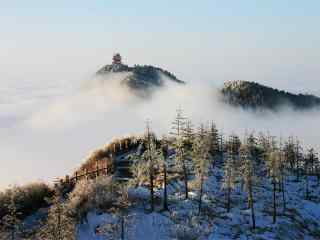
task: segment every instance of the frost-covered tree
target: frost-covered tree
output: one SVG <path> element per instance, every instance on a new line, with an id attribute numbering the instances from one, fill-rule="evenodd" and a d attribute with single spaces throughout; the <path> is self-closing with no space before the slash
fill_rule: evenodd
<path id="1" fill-rule="evenodd" d="M 18 191 L 16 187 L 14 187 L 9 193 L 9 201 L 7 205 L 6 203 L 7 210 L 7 214 L 2 218 L 1 223 L 4 227 L 6 231 L 9 231 L 9 236 L 7 236 L 7 239 L 13 240 L 17 239 L 18 236 L 21 232 L 22 222 L 19 217 L 21 217 L 21 212 L 19 212 L 18 207 L 17 199 L 18 195 L 19 195 L 17 191 Z"/>
<path id="2" fill-rule="evenodd" d="M 149 177 L 150 197 L 151 211 L 154 211 L 154 182 L 156 169 L 157 165 L 156 162 L 158 154 L 156 147 L 154 135 L 151 134 L 149 125 L 147 123 L 146 134 L 146 138 L 145 136 L 146 142 L 146 151 L 144 154 L 144 158 L 146 159 L 147 163 L 147 169 Z"/>
<path id="3" fill-rule="evenodd" d="M 250 153 L 251 156 L 257 166 L 257 170 L 263 169 L 263 165 L 264 161 L 266 158 L 266 152 L 268 151 L 271 143 L 269 142 L 273 141 L 263 136 L 262 138 L 261 134 L 258 138 L 253 134 L 255 133 L 251 132 L 246 139 L 247 143 Z M 260 143 L 262 144 L 264 145 L 260 145 Z"/>
<path id="4" fill-rule="evenodd" d="M 280 187 L 282 194 L 283 214 L 286 210 L 286 187 L 285 189 L 286 183 L 287 169 L 287 165 L 285 155 L 283 150 L 282 141 L 280 140 L 279 158 L 279 162 L 280 180 Z"/>
<path id="5" fill-rule="evenodd" d="M 216 159 L 216 158 L 219 153 L 219 133 L 217 128 L 215 124 L 212 122 L 209 129 L 208 134 L 209 138 L 210 154 L 212 155 L 213 161 L 213 166 L 214 166 Z"/>
<path id="6" fill-rule="evenodd" d="M 47 220 L 44 227 L 41 230 L 39 234 L 39 239 L 44 240 L 71 240 L 76 239 L 76 223 L 74 219 L 70 215 L 66 204 L 60 193 L 57 192 L 53 198 L 51 204 L 52 204 L 49 210 Z"/>
<path id="7" fill-rule="evenodd" d="M 305 196 L 307 200 L 310 200 L 309 181 L 309 176 L 314 174 L 315 171 L 314 170 L 315 162 L 317 162 L 317 157 L 315 152 L 313 148 L 309 149 L 307 154 L 305 158 L 304 159 L 304 166 L 305 184 Z"/>
<path id="8" fill-rule="evenodd" d="M 147 124 L 144 139 L 145 150 L 141 156 L 136 155 L 134 164 L 131 169 L 133 175 L 133 179 L 134 180 L 130 181 L 136 185 L 142 185 L 147 182 L 149 186 L 150 192 L 150 201 L 151 211 L 155 210 L 154 209 L 154 182 L 156 175 L 157 169 L 160 167 L 158 166 L 159 160 L 159 152 L 157 149 L 155 135 L 151 132 L 150 127 L 148 122 Z"/>
<path id="9" fill-rule="evenodd" d="M 168 182 L 167 178 L 168 160 L 168 142 L 166 137 L 164 137 L 162 138 L 161 147 L 161 152 L 159 156 L 160 166 L 161 168 L 162 166 L 163 178 L 163 189 L 164 187 L 163 196 L 163 210 L 167 211 L 168 209 L 169 211 L 168 202 L 167 184 Z"/>
<path id="10" fill-rule="evenodd" d="M 291 172 L 295 172 L 294 171 L 296 165 L 295 148 L 294 142 L 292 137 L 289 137 L 287 141 L 285 142 L 284 147 L 283 149 L 286 160 L 289 166 L 288 166 Z"/>
<path id="11" fill-rule="evenodd" d="M 178 108 L 176 112 L 176 116 L 173 122 L 172 123 L 172 130 L 170 133 L 176 138 L 182 138 L 184 137 L 187 121 L 186 117 L 184 117 L 183 112 L 181 108 Z M 189 122 L 189 126 L 191 127 L 191 122 Z"/>
<path id="12" fill-rule="evenodd" d="M 295 167 L 297 179 L 297 181 L 301 181 L 300 180 L 301 173 L 303 169 L 303 160 L 304 162 L 303 155 L 303 149 L 301 144 L 299 140 L 297 139 L 296 139 L 294 147 L 295 159 Z"/>
<path id="13" fill-rule="evenodd" d="M 319 187 L 320 183 L 320 161 L 318 156 L 317 155 L 314 168 L 315 174 L 315 175 L 317 178 L 317 184 Z"/>
<path id="14" fill-rule="evenodd" d="M 273 188 L 273 223 L 276 223 L 277 209 L 276 189 L 276 186 L 279 181 L 280 181 L 281 177 L 280 167 L 281 167 L 281 152 L 275 149 L 269 154 L 268 159 L 268 168 L 270 173 L 271 181 Z"/>
<path id="15" fill-rule="evenodd" d="M 222 189 L 226 190 L 226 204 L 227 212 L 229 212 L 231 207 L 231 191 L 235 188 L 236 184 L 237 171 L 236 170 L 237 167 L 235 163 L 235 157 L 231 146 L 230 145 L 226 154 L 226 158 L 224 162 L 224 173 L 223 178 Z"/>
<path id="16" fill-rule="evenodd" d="M 199 203 L 198 208 L 199 214 L 201 213 L 202 201 L 203 191 L 203 187 L 204 181 L 207 176 L 209 171 L 210 155 L 209 150 L 210 152 L 210 139 L 208 133 L 203 124 L 202 123 L 199 128 L 193 143 L 193 150 L 192 154 L 195 168 L 196 170 L 196 174 L 197 180 L 199 187 Z"/>
<path id="17" fill-rule="evenodd" d="M 192 122 L 190 122 L 192 121 L 187 119 L 185 122 L 185 126 L 186 127 L 182 128 L 182 133 L 184 141 L 185 147 L 187 148 L 191 148 L 192 146 L 193 140 L 195 136 L 195 135 Z"/>
<path id="18" fill-rule="evenodd" d="M 178 108 L 176 117 L 172 124 L 172 130 L 171 134 L 174 136 L 173 146 L 175 150 L 175 161 L 177 168 L 178 166 L 179 171 L 182 171 L 182 176 L 184 184 L 185 198 L 188 199 L 188 194 L 189 190 L 188 186 L 189 168 L 187 157 L 188 157 L 189 150 L 185 145 L 185 140 L 184 135 L 186 123 L 186 118 L 184 117 L 181 109 L 179 109 Z"/>
<path id="19" fill-rule="evenodd" d="M 242 180 L 243 178 L 244 185 L 248 195 L 248 202 L 251 210 L 252 226 L 254 230 L 256 226 L 255 220 L 254 205 L 253 187 L 257 182 L 257 178 L 255 174 L 254 162 L 251 156 L 250 157 L 250 152 L 247 145 L 242 145 L 240 151 L 241 164 L 242 164 L 240 169 L 241 175 Z"/>

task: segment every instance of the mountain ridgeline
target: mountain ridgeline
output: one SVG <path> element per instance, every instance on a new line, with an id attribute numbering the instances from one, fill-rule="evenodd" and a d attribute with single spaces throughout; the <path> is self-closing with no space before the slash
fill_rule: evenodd
<path id="1" fill-rule="evenodd" d="M 223 95 L 224 101 L 234 106 L 239 106 L 248 109 L 261 110 L 265 109 L 272 110 L 279 110 L 282 106 L 286 106 L 288 105 L 292 107 L 296 110 L 305 110 L 313 108 L 320 106 L 320 98 L 313 95 L 305 94 L 295 94 L 265 86 L 257 83 L 253 82 L 239 80 L 237 81 L 229 81 L 225 83 L 221 91 Z"/>

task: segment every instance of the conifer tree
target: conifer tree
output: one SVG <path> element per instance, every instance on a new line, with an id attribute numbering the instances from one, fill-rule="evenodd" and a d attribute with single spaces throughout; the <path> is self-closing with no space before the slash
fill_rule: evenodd
<path id="1" fill-rule="evenodd" d="M 147 121 L 145 134 L 144 139 L 145 150 L 142 155 L 143 156 L 136 155 L 134 163 L 132 167 L 131 166 L 131 171 L 133 175 L 133 180 L 130 182 L 136 185 L 141 185 L 147 182 L 149 183 L 150 195 L 150 201 L 151 211 L 155 210 L 154 209 L 154 183 L 156 172 L 158 167 L 159 155 L 159 151 L 157 150 L 156 141 L 154 134 L 150 130 L 149 122 Z"/>
<path id="2" fill-rule="evenodd" d="M 205 129 L 203 124 L 202 123 L 196 135 L 196 137 L 193 143 L 193 159 L 196 171 L 196 174 L 199 185 L 199 203 L 198 208 L 199 216 L 201 213 L 202 201 L 203 191 L 203 187 L 204 181 L 208 174 L 209 169 L 210 153 L 209 155 L 210 147 L 210 139 L 208 133 L 209 132 Z"/>
<path id="3" fill-rule="evenodd" d="M 304 160 L 304 165 L 305 183 L 305 196 L 307 200 L 310 200 L 309 183 L 309 175 L 312 175 L 314 172 L 314 164 L 317 160 L 316 154 L 313 148 L 311 148 L 310 150 L 309 148 L 307 155 Z"/>
<path id="4" fill-rule="evenodd" d="M 216 159 L 216 158 L 219 153 L 219 133 L 217 129 L 215 124 L 212 122 L 208 133 L 210 146 L 210 154 L 212 155 L 213 165 L 214 166 Z"/>
<path id="5" fill-rule="evenodd" d="M 169 210 L 168 203 L 167 183 L 168 182 L 167 178 L 168 160 L 168 142 L 166 138 L 167 137 L 163 137 L 161 145 L 161 153 L 159 157 L 160 157 L 160 163 L 162 167 L 163 173 L 163 185 L 164 189 L 163 196 L 163 210 L 165 211 Z"/>
<path id="6" fill-rule="evenodd" d="M 244 182 L 244 185 L 246 190 L 248 194 L 248 201 L 251 211 L 252 224 L 252 228 L 255 229 L 256 225 L 255 221 L 254 204 L 253 188 L 254 184 L 258 181 L 255 175 L 254 167 L 252 157 L 250 156 L 250 152 L 247 145 L 242 145 L 240 151 L 240 156 L 242 165 L 240 171 L 241 169 L 241 176 Z"/>
<path id="7" fill-rule="evenodd" d="M 42 240 L 76 240 L 76 224 L 74 219 L 70 215 L 67 208 L 61 193 L 57 191 L 51 202 L 51 207 L 50 207 L 46 223 L 39 234 L 39 238 Z"/>
<path id="8" fill-rule="evenodd" d="M 188 194 L 189 190 L 188 185 L 189 167 L 187 161 L 188 150 L 185 148 L 184 141 L 184 135 L 186 123 L 186 118 L 184 117 L 181 109 L 179 109 L 178 108 L 176 117 L 173 123 L 172 130 L 171 134 L 175 137 L 174 138 L 173 146 L 175 150 L 176 155 L 175 159 L 177 167 L 182 170 L 184 184 L 185 192 L 185 198 L 188 199 Z"/>
<path id="9" fill-rule="evenodd" d="M 233 154 L 232 146 L 229 146 L 226 159 L 224 163 L 224 173 L 223 180 L 222 189 L 225 189 L 227 194 L 226 195 L 226 204 L 227 212 L 229 212 L 231 207 L 231 191 L 235 188 L 236 182 L 236 169 L 235 158 Z"/>
<path id="10" fill-rule="evenodd" d="M 286 165 L 286 163 L 282 143 L 282 141 L 280 140 L 279 159 L 280 164 L 279 165 L 280 177 L 282 196 L 283 210 L 283 214 L 286 210 L 286 188 L 285 190 L 286 183 L 285 185 L 287 172 Z"/>
<path id="11" fill-rule="evenodd" d="M 146 157 L 148 165 L 149 180 L 150 190 L 151 200 L 150 198 L 151 206 L 151 211 L 154 211 L 154 185 L 155 173 L 157 153 L 155 142 L 155 139 L 152 139 L 149 123 L 147 123 L 146 136 L 146 143 L 147 147 L 146 152 Z"/>
<path id="12" fill-rule="evenodd" d="M 317 184 L 319 187 L 320 183 L 320 163 L 319 158 L 320 157 L 316 156 L 315 164 L 314 168 L 315 174 L 317 178 Z"/>
<path id="13" fill-rule="evenodd" d="M 271 176 L 271 180 L 273 187 L 273 223 L 276 223 L 277 210 L 276 189 L 276 185 L 280 180 L 280 163 L 281 165 L 280 158 L 280 152 L 277 150 L 275 150 L 269 154 L 268 168 Z"/>
<path id="14" fill-rule="evenodd" d="M 302 171 L 303 165 L 303 150 L 299 140 L 297 138 L 294 144 L 294 156 L 295 162 L 296 180 L 299 181 L 300 181 L 301 169 Z"/>
<path id="15" fill-rule="evenodd" d="M 187 148 L 191 148 L 193 143 L 193 140 L 195 135 L 192 123 L 190 120 L 186 120 L 185 125 L 184 129 L 183 127 L 182 129 L 182 133 L 184 141 L 185 147 Z"/>
<path id="16" fill-rule="evenodd" d="M 292 136 L 290 136 L 284 146 L 285 160 L 286 158 L 285 162 L 287 162 L 289 166 L 289 168 L 291 172 L 296 174 L 296 180 L 299 181 L 300 177 L 300 168 L 302 156 L 301 150 L 302 151 L 300 144 L 298 141 L 295 142 Z"/>

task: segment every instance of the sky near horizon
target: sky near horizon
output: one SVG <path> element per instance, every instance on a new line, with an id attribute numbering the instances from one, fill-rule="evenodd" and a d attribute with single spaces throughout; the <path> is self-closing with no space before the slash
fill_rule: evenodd
<path id="1" fill-rule="evenodd" d="M 275 0 L 263 1 L 220 1 L 212 0 L 188 1 L 174 0 L 152 1 L 148 0 L 126 1 L 104 1 L 64 0 L 48 1 L 38 0 L 20 1 L 16 0 L 6 1 L 0 0 L 0 140 L 1 162 L 0 175 L 0 189 L 5 186 L 31 179 L 50 179 L 54 176 L 59 176 L 79 165 L 79 163 L 89 152 L 105 143 L 107 139 L 103 131 L 108 132 L 108 137 L 123 133 L 129 129 L 105 128 L 105 122 L 109 113 L 123 115 L 120 109 L 104 110 L 105 106 L 95 105 L 100 97 L 107 102 L 102 96 L 93 99 L 86 94 L 78 96 L 76 90 L 103 65 L 110 63 L 113 52 L 120 52 L 126 64 L 148 64 L 158 66 L 170 71 L 182 80 L 207 87 L 211 85 L 220 86 L 226 80 L 242 79 L 252 81 L 295 92 L 306 92 L 320 95 L 320 33 L 318 29 L 320 20 L 320 1 Z M 25 126 L 26 122 L 35 119 L 43 124 L 45 120 L 52 122 L 51 117 L 56 119 L 55 125 L 47 128 Z M 135 130 L 142 129 L 140 116 L 129 108 L 128 112 L 133 115 L 133 120 L 140 123 L 129 126 Z M 251 122 L 249 116 L 243 116 L 241 121 L 230 123 L 233 128 L 246 126 Z M 319 133 L 314 130 L 308 136 L 313 143 Z M 291 115 L 287 115 L 279 120 L 286 125 L 291 119 Z M 309 120 L 295 118 L 295 121 L 307 121 L 309 126 L 315 126 Z M 144 106 L 141 116 L 151 111 L 148 107 Z M 120 108 L 127 110 L 128 106 L 119 102 Z M 223 116 L 231 120 L 229 113 L 223 112 Z M 273 123 L 270 119 L 270 123 L 261 123 L 271 128 Z M 169 91 L 168 95 L 175 100 L 175 96 Z M 87 119 L 87 111 L 94 116 Z M 151 106 L 162 106 L 157 101 Z M 276 123 L 277 131 L 283 125 Z M 119 119 L 115 118 L 111 121 L 117 124 Z M 72 115 L 69 111 L 79 111 Z M 320 118 L 317 114 L 313 121 Z M 68 125 L 64 125 L 64 120 L 68 121 Z M 54 168 L 54 162 L 58 167 Z"/>
<path id="2" fill-rule="evenodd" d="M 193 72 L 194 67 L 199 68 L 201 79 L 221 83 L 227 79 L 243 79 L 256 81 L 294 91 L 315 91 L 319 73 L 318 66 L 320 51 L 319 44 L 320 34 L 317 30 L 320 20 L 319 11 L 320 1 L 297 1 L 293 0 L 273 1 L 149 1 L 37 1 L 30 1 L 0 1 L 0 26 L 1 30 L 0 49 L 1 73 L 9 78 L 18 79 L 30 72 L 30 77 L 36 78 L 42 74 L 56 75 L 60 73 L 80 76 L 91 72 L 102 65 L 109 62 L 113 52 L 120 51 L 128 63 L 154 64 L 169 69 L 185 80 L 193 80 L 200 77 Z"/>

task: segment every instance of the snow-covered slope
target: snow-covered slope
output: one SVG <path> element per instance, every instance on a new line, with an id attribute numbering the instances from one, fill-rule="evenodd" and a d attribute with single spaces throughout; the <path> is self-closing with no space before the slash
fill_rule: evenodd
<path id="1" fill-rule="evenodd" d="M 228 214 L 225 208 L 225 195 L 221 188 L 222 172 L 220 168 L 214 168 L 210 177 L 206 180 L 205 187 L 203 214 L 198 215 L 198 196 L 196 191 L 190 191 L 191 200 L 184 200 L 180 191 L 182 186 L 181 182 L 170 183 L 170 212 L 163 212 L 160 207 L 153 213 L 148 212 L 148 190 L 141 187 L 133 193 L 141 200 L 140 204 L 133 205 L 123 213 L 102 213 L 90 212 L 87 223 L 79 225 L 78 240 L 120 239 L 121 233 L 121 222 L 123 216 L 123 233 L 126 239 L 138 240 L 177 239 L 206 239 L 210 240 L 247 239 L 267 239 L 296 240 L 305 239 L 312 240 L 320 239 L 320 188 L 314 177 L 311 182 L 313 201 L 304 200 L 304 181 L 296 182 L 294 177 L 288 177 L 285 185 L 287 202 L 286 211 L 282 210 L 281 193 L 277 193 L 278 203 L 277 207 L 278 213 L 276 225 L 272 223 L 272 191 L 270 181 L 263 178 L 254 189 L 256 221 L 257 228 L 252 231 L 250 211 L 247 206 L 247 196 L 241 190 L 240 186 L 233 191 L 231 197 L 232 201 L 231 210 Z M 157 195 L 161 197 L 162 191 L 158 190 Z"/>

